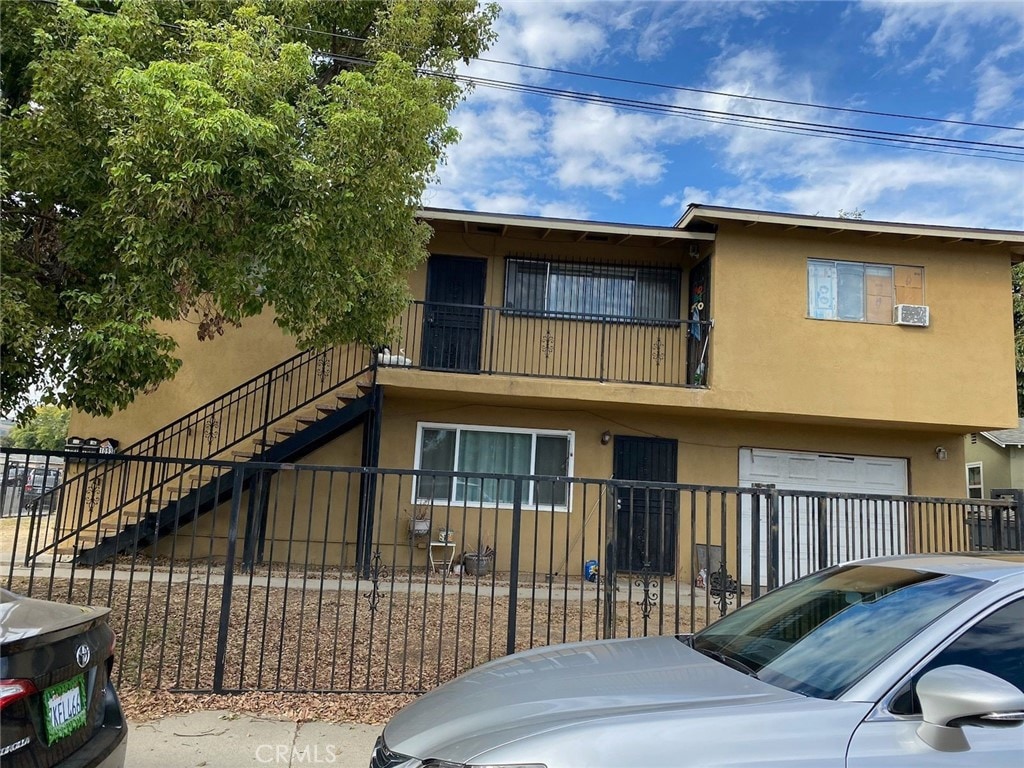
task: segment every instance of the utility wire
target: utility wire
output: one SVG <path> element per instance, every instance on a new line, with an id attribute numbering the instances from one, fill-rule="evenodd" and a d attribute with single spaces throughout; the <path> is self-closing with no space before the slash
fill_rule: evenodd
<path id="1" fill-rule="evenodd" d="M 770 126 L 777 126 L 773 131 L 801 135 L 817 135 L 838 140 L 875 139 L 871 144 L 885 146 L 916 147 L 946 154 L 1021 162 L 1010 158 L 1024 157 L 1024 146 L 974 141 L 944 137 L 936 137 L 860 128 L 706 109 L 585 93 L 536 85 L 525 84 L 461 74 L 452 74 L 420 69 L 423 74 L 496 89 L 573 101 L 606 105 L 633 111 L 651 112 L 695 119 L 703 117 L 704 121 L 768 130 Z M 372 61 L 364 58 L 320 51 L 318 55 L 334 60 L 355 65 L 370 65 Z M 951 149 L 969 150 L 950 153 Z"/>
<path id="2" fill-rule="evenodd" d="M 475 57 L 477 61 L 496 64 L 552 74 L 565 75 L 630 85 L 656 88 L 754 101 L 758 102 L 834 111 L 880 117 L 946 124 L 960 126 L 1024 132 L 1024 127 L 1007 126 L 958 120 L 827 105 L 814 103 L 755 96 L 646 81 L 527 64 L 518 62 L 482 57 Z M 307 32 L 354 42 L 367 42 L 366 38 L 304 27 L 283 25 L 294 31 Z"/>
<path id="3" fill-rule="evenodd" d="M 1024 146 L 919 135 L 716 110 L 617 97 L 582 93 L 575 91 L 419 68 L 418 73 L 424 76 L 437 77 L 490 88 L 565 100 L 610 106 L 629 111 L 673 115 L 699 121 L 797 135 L 812 136 L 856 143 L 1014 162 L 1024 162 L 1013 158 L 1023 157 Z M 1020 128 L 830 106 L 667 85 L 482 58 L 476 60 L 528 69 L 622 83 L 786 105 L 856 113 L 874 116 L 1005 130 L 1024 130 Z M 281 25 L 285 29 L 362 43 L 368 42 L 366 38 L 293 25 Z M 331 60 L 362 66 L 372 66 L 375 62 L 368 58 L 314 50 L 314 55 Z M 116 12 L 94 7 L 79 6 L 85 10 L 115 17 Z M 186 29 L 181 25 L 159 22 L 160 26 L 180 32 Z M 39 4 L 58 5 L 54 0 L 31 0 Z"/>
<path id="4" fill-rule="evenodd" d="M 775 128 L 738 119 L 703 117 L 692 115 L 679 115 L 680 117 L 698 122 L 720 125 L 730 125 L 768 132 L 825 139 L 872 146 L 893 148 L 893 141 L 874 141 L 846 136 L 815 136 L 805 131 L 793 129 Z M 1012 159 L 1023 155 L 1014 155 L 1010 157 L 998 157 L 988 154 L 991 150 L 958 151 L 951 149 L 943 149 L 934 144 L 925 147 L 906 144 L 897 147 L 901 149 L 947 155 L 990 159 L 1008 162 L 1024 163 L 1024 159 Z M 619 106 L 621 110 L 636 112 L 650 112 L 639 107 Z M 483 85 L 497 90 L 517 91 L 512 86 Z M 568 96 L 549 95 L 550 98 L 568 99 Z"/>

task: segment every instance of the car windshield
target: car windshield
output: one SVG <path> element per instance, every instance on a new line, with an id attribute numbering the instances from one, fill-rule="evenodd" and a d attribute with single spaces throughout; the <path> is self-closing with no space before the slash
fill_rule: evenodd
<path id="1" fill-rule="evenodd" d="M 831 699 L 838 697 L 876 665 L 944 613 L 968 597 L 984 589 L 989 582 L 964 577 L 881 566 L 857 565 L 830 569 L 798 581 L 774 591 L 714 623 L 690 640 L 696 650 L 749 670 L 761 680 L 811 697 Z"/>

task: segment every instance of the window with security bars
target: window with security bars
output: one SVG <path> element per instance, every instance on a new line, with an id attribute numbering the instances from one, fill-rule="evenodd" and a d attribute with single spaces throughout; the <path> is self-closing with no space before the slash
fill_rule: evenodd
<path id="1" fill-rule="evenodd" d="M 655 323 L 680 320 L 681 272 L 671 268 L 543 261 L 539 260 L 507 259 L 504 308 L 529 313 L 562 315 L 598 319 L 611 318 L 626 321 Z"/>
<path id="2" fill-rule="evenodd" d="M 924 305 L 924 268 L 868 263 L 809 259 L 807 268 L 808 282 L 808 316 L 814 319 L 842 320 L 892 325 L 894 305 Z"/>

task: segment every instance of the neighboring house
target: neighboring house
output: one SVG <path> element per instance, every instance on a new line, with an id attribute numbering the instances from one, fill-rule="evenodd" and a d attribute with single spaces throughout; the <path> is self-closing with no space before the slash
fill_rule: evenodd
<path id="1" fill-rule="evenodd" d="M 1020 418 L 1015 429 L 973 432 L 965 438 L 965 460 L 967 492 L 969 498 L 990 498 L 996 490 L 1016 490 L 1024 493 L 1024 418 Z"/>
<path id="2" fill-rule="evenodd" d="M 298 353 L 266 314 L 213 341 L 199 343 L 187 323 L 169 328 L 181 344 L 182 368 L 177 377 L 108 420 L 73 415 L 71 434 L 111 436 L 136 453 L 270 459 L 327 465 L 633 479 L 735 487 L 769 484 L 781 489 L 950 497 L 963 496 L 964 434 L 1017 424 L 1013 356 L 1010 265 L 1024 256 L 1024 233 L 793 215 L 694 205 L 672 228 L 427 209 L 421 215 L 434 229 L 429 261 L 409 277 L 413 299 L 388 349 L 379 352 L 373 397 L 354 388 L 370 363 L 369 354 L 350 347 L 325 357 L 298 357 L 288 366 L 314 365 L 321 384 L 348 381 L 347 407 L 322 422 L 273 421 L 242 447 L 224 442 L 225 423 L 196 412 L 139 448 L 130 445 Z M 507 507 L 501 491 L 447 482 L 424 482 L 397 503 L 461 504 L 482 494 Z M 581 501 L 556 484 L 526 501 L 555 513 L 580 511 Z M 273 380 L 297 380 L 286 371 Z"/>

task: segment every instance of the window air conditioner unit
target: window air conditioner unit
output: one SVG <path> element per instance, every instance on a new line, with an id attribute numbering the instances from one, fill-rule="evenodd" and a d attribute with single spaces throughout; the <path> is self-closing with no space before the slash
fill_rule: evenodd
<path id="1" fill-rule="evenodd" d="M 894 316 L 893 323 L 896 325 L 926 327 L 929 325 L 929 307 L 922 305 L 897 304 L 894 308 Z"/>

